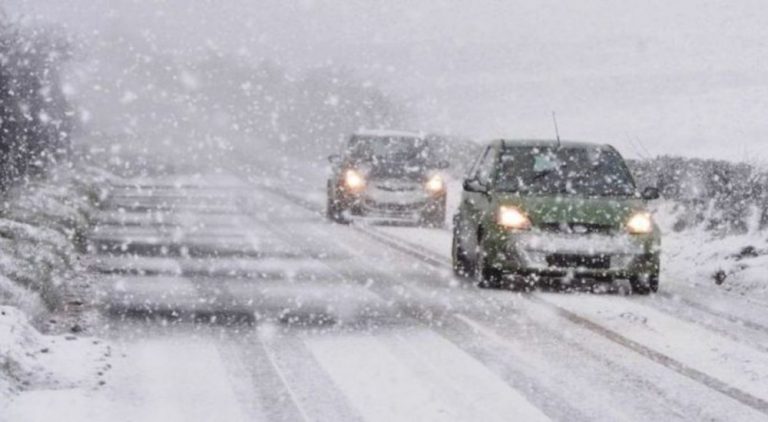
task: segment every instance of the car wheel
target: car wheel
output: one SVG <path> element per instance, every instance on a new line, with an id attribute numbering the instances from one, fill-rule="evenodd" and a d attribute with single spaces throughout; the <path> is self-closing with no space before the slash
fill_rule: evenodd
<path id="1" fill-rule="evenodd" d="M 344 224 L 347 222 L 343 214 L 343 209 L 337 200 L 333 196 L 332 192 L 332 188 L 329 183 L 327 193 L 326 216 L 331 221 L 335 223 Z"/>
<path id="2" fill-rule="evenodd" d="M 422 216 L 421 220 L 423 225 L 426 227 L 435 228 L 441 228 L 445 226 L 446 210 L 445 202 L 440 203 L 433 206 L 429 206 Z"/>
<path id="3" fill-rule="evenodd" d="M 441 228 L 445 226 L 445 210 L 442 210 L 439 212 L 430 213 L 423 221 L 425 226 L 431 228 Z"/>
<path id="4" fill-rule="evenodd" d="M 658 291 L 659 281 L 659 277 L 657 273 L 652 275 L 643 275 L 635 276 L 630 279 L 630 282 L 633 294 L 645 295 L 649 295 L 651 293 L 655 293 Z"/>
<path id="5" fill-rule="evenodd" d="M 536 282 L 533 278 L 519 275 L 515 275 L 509 283 L 510 290 L 517 292 L 529 292 L 534 290 L 536 286 Z"/>
<path id="6" fill-rule="evenodd" d="M 460 245 L 458 239 L 458 234 L 454 231 L 452 243 L 452 255 L 453 271 L 456 276 L 461 277 L 471 277 L 474 273 L 474 269 L 471 261 Z"/>
<path id="7" fill-rule="evenodd" d="M 490 288 L 495 289 L 504 287 L 504 279 L 503 272 L 498 268 L 493 267 L 487 260 L 487 255 L 483 249 L 481 248 L 478 254 L 478 262 L 477 264 L 476 275 L 478 279 L 478 286 L 482 288 Z"/>

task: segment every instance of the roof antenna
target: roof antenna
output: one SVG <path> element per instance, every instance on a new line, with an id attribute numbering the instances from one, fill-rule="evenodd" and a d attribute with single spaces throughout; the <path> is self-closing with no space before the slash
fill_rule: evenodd
<path id="1" fill-rule="evenodd" d="M 552 115 L 555 131 L 556 132 L 557 146 L 559 149 L 561 146 L 561 142 L 560 138 L 558 125 L 555 111 L 552 111 Z"/>

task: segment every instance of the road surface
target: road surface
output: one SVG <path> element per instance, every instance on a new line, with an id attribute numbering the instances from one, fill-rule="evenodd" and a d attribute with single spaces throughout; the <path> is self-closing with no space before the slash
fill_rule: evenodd
<path id="1" fill-rule="evenodd" d="M 40 412 L 40 420 L 54 412 L 64 420 L 177 421 L 348 421 L 551 420 L 576 421 L 659 420 L 768 420 L 768 317 L 760 317 L 759 306 L 737 298 L 712 298 L 666 280 L 661 294 L 643 297 L 621 295 L 621 285 L 602 293 L 528 292 L 477 289 L 472 282 L 452 276 L 449 258 L 449 230 L 380 226 L 358 222 L 348 226 L 330 224 L 323 218 L 320 190 L 305 193 L 273 181 L 220 172 L 200 175 L 177 175 L 129 180 L 116 184 L 91 236 L 90 269 L 99 274 L 94 293 L 104 322 L 96 333 L 111 342 L 114 354 L 105 385 L 79 396 L 50 394 Z"/>

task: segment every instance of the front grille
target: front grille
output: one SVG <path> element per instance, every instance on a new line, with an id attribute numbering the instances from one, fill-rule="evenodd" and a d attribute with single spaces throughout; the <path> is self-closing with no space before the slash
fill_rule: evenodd
<path id="1" fill-rule="evenodd" d="M 386 192 L 410 192 L 422 190 L 422 185 L 414 181 L 399 179 L 374 179 L 369 181 L 369 183 L 372 188 Z"/>
<path id="2" fill-rule="evenodd" d="M 610 225 L 593 224 L 583 223 L 544 223 L 539 225 L 542 231 L 556 233 L 579 234 L 612 234 L 614 231 L 614 227 Z"/>
<path id="3" fill-rule="evenodd" d="M 374 185 L 376 189 L 388 192 L 412 192 L 417 190 L 417 188 L 413 186 L 405 185 L 394 186 L 392 185 L 385 185 Z"/>
<path id="4" fill-rule="evenodd" d="M 373 210 L 387 211 L 394 212 L 411 212 L 420 210 L 425 207 L 425 202 L 403 203 L 389 203 L 366 200 L 364 203 L 365 208 Z"/>
<path id="5" fill-rule="evenodd" d="M 605 270 L 610 269 L 610 256 L 606 255 L 577 255 L 554 254 L 547 256 L 547 263 L 550 267 L 563 268 L 603 269 Z"/>

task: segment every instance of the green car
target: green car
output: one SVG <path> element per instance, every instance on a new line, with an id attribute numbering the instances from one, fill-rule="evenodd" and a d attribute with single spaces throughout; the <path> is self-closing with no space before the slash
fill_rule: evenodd
<path id="1" fill-rule="evenodd" d="M 462 200 L 455 216 L 452 251 L 454 272 L 459 276 L 476 276 L 481 287 L 531 287 L 546 280 L 564 282 L 629 280 L 634 293 L 644 294 L 657 291 L 659 282 L 661 233 L 646 207 L 647 201 L 659 198 L 658 189 L 650 187 L 639 193 L 634 180 L 622 157 L 612 146 L 586 143 L 551 141 L 520 141 L 498 140 L 486 146 L 472 166 L 463 184 Z"/>

